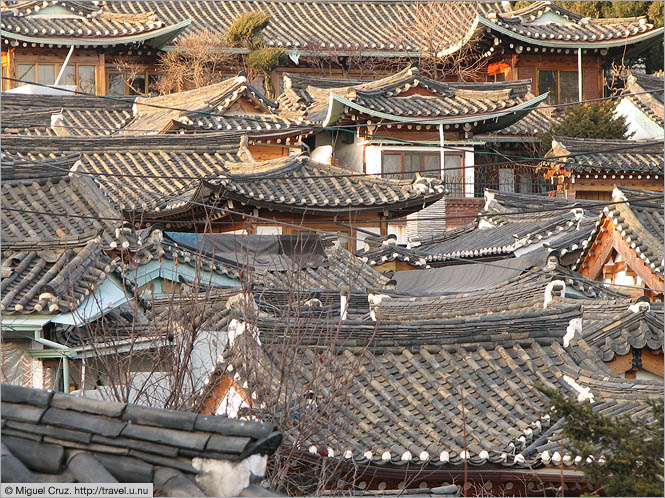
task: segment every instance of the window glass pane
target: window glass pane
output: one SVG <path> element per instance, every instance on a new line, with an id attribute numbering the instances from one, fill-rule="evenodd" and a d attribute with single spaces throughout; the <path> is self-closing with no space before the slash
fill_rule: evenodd
<path id="1" fill-rule="evenodd" d="M 434 178 L 441 178 L 440 165 L 440 154 L 434 154 L 428 153 L 424 155 L 424 168 L 422 172 L 423 176 Z"/>
<path id="2" fill-rule="evenodd" d="M 464 190 L 463 187 L 463 170 L 462 168 L 463 164 L 462 155 L 446 152 L 444 162 L 444 180 L 450 196 L 458 197 L 463 195 Z"/>
<path id="3" fill-rule="evenodd" d="M 26 84 L 25 82 L 35 82 L 35 64 L 17 64 L 17 79 L 24 82 L 17 82 L 17 86 L 20 86 Z"/>
<path id="4" fill-rule="evenodd" d="M 548 97 L 548 103 L 553 104 L 558 103 L 557 90 L 557 71 L 547 71 L 539 70 L 538 73 L 538 93 L 541 95 L 549 91 L 550 93 Z"/>
<path id="5" fill-rule="evenodd" d="M 145 93 L 146 79 L 144 75 L 140 75 L 135 77 L 129 85 L 129 91 L 130 95 L 141 95 Z"/>
<path id="6" fill-rule="evenodd" d="M 38 66 L 38 82 L 42 84 L 53 85 L 55 81 L 55 64 L 41 64 L 41 62 Z"/>
<path id="7" fill-rule="evenodd" d="M 9 80 L 2 79 L 2 83 L 1 85 L 2 91 L 4 91 L 9 88 L 9 84 L 10 84 Z M 8 72 L 8 65 L 2 65 L 2 77 L 5 78 L 9 77 Z"/>
<path id="8" fill-rule="evenodd" d="M 404 152 L 404 175 L 401 177 L 405 179 L 415 178 L 415 173 L 420 171 L 420 167 L 421 153 L 417 152 Z"/>
<path id="9" fill-rule="evenodd" d="M 95 66 L 88 66 L 78 65 L 78 75 L 79 79 L 78 84 L 78 91 L 86 93 L 96 94 L 96 70 Z"/>
<path id="10" fill-rule="evenodd" d="M 511 193 L 514 192 L 514 170 L 510 169 L 505 169 L 501 168 L 503 169 L 499 169 L 499 192 L 507 192 Z"/>
<path id="11" fill-rule="evenodd" d="M 535 179 L 523 172 L 520 176 L 520 193 L 532 194 L 534 191 L 533 187 Z"/>
<path id="12" fill-rule="evenodd" d="M 161 79 L 162 75 L 158 75 L 152 74 L 148 76 L 148 94 L 152 96 L 155 96 L 159 94 L 159 93 L 156 87 L 156 83 Z"/>
<path id="13" fill-rule="evenodd" d="M 401 178 L 399 174 L 401 170 L 401 155 L 397 153 L 388 154 L 390 153 L 384 153 L 383 158 L 383 178 L 390 179 L 396 179 Z M 391 174 L 396 173 L 398 174 Z"/>
<path id="14" fill-rule="evenodd" d="M 505 80 L 505 73 L 497 73 L 495 76 L 495 81 L 500 82 L 506 81 Z"/>
<path id="15" fill-rule="evenodd" d="M 112 73 L 108 75 L 107 95 L 116 96 L 124 96 L 124 80 L 121 74 L 117 73 Z"/>
<path id="16" fill-rule="evenodd" d="M 560 97 L 561 103 L 578 102 L 578 73 L 575 71 L 560 71 Z"/>
<path id="17" fill-rule="evenodd" d="M 75 76 L 75 66 L 68 64 L 65 68 L 63 73 L 59 81 L 58 85 L 76 85 Z M 60 70 L 61 66 L 58 66 L 58 70 Z"/>

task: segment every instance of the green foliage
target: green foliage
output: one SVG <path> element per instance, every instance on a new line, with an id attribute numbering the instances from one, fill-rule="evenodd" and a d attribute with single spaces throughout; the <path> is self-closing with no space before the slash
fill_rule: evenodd
<path id="1" fill-rule="evenodd" d="M 614 1 L 610 2 L 601 2 L 601 17 L 616 18 L 637 17 L 646 15 L 651 2 L 639 1 Z"/>
<path id="2" fill-rule="evenodd" d="M 247 60 L 247 64 L 249 68 L 257 72 L 261 72 L 266 76 L 276 69 L 283 60 L 283 57 L 285 53 L 282 49 L 273 47 L 265 47 L 263 48 L 257 49 L 248 54 Z"/>
<path id="3" fill-rule="evenodd" d="M 263 30 L 267 27 L 270 21 L 270 17 L 266 14 L 260 11 L 251 11 L 242 14 L 236 18 L 229 28 L 226 34 L 226 40 L 229 45 L 233 47 L 243 47 L 252 50 L 263 46 L 262 34 Z"/>
<path id="4" fill-rule="evenodd" d="M 664 1 L 655 1 L 648 7 L 647 14 L 648 18 L 652 24 L 653 23 L 655 27 L 663 27 L 664 23 Z"/>
<path id="5" fill-rule="evenodd" d="M 599 102 L 592 102 L 579 105 L 573 105 L 566 108 L 562 116 L 562 120 L 547 133 L 540 137 L 544 152 L 550 149 L 553 136 L 559 136 L 575 138 L 610 139 L 626 139 L 633 135 L 628 133 L 628 127 L 624 117 L 614 113 L 619 100 L 611 100 Z"/>
<path id="6" fill-rule="evenodd" d="M 551 398 L 551 415 L 555 421 L 565 416 L 565 423 L 563 429 L 564 447 L 573 454 L 581 456 L 585 475 L 596 485 L 601 486 L 604 496 L 663 496 L 663 426 L 663 400 L 649 402 L 652 410 L 651 417 L 634 419 L 627 416 L 611 418 L 594 412 L 590 403 L 574 401 L 563 396 L 560 392 L 540 389 Z M 606 461 L 600 462 L 601 456 Z M 586 460 L 592 456 L 591 462 Z"/>

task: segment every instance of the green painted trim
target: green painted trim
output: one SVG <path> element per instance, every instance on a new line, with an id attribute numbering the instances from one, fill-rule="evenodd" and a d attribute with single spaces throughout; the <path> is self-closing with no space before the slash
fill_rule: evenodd
<path id="1" fill-rule="evenodd" d="M 490 20 L 482 16 L 478 16 L 480 23 L 489 28 L 500 33 L 520 41 L 534 45 L 549 47 L 566 48 L 571 48 L 594 49 L 621 47 L 638 43 L 655 37 L 663 34 L 665 28 L 658 28 L 646 33 L 626 39 L 609 41 L 590 41 L 570 40 L 562 41 L 537 39 L 518 34 L 506 28 L 497 25 Z"/>
<path id="2" fill-rule="evenodd" d="M 492 136 L 490 137 L 484 136 L 483 139 L 487 143 L 521 143 L 525 142 L 532 143 L 536 143 L 540 141 L 540 139 L 536 137 L 530 136 Z"/>
<path id="3" fill-rule="evenodd" d="M 633 111 L 634 124 L 640 127 L 654 138 L 663 138 L 664 134 L 664 129 L 642 110 L 633 103 L 630 98 L 626 97 L 621 99 L 614 112 L 625 117 L 630 126 L 631 117 L 629 113 L 629 109 Z"/>
<path id="4" fill-rule="evenodd" d="M 67 38 L 45 38 L 12 33 L 4 30 L 0 30 L 0 34 L 3 38 L 32 43 L 59 45 L 68 46 L 111 46 L 128 44 L 153 40 L 149 45 L 155 48 L 160 48 L 170 42 L 191 24 L 191 18 L 179 23 L 142 34 L 101 40 L 97 39 Z"/>
<path id="5" fill-rule="evenodd" d="M 13 330 L 24 332 L 40 332 L 43 326 L 51 321 L 57 315 L 7 315 L 2 318 L 2 329 Z"/>
<path id="6" fill-rule="evenodd" d="M 59 350 L 48 348 L 43 349 L 28 349 L 27 352 L 30 357 L 40 359 L 57 358 L 61 358 L 65 357 L 69 359 L 77 359 L 79 355 L 72 354 L 72 351 L 68 350 Z"/>
<path id="7" fill-rule="evenodd" d="M 442 124 L 459 124 L 473 122 L 478 122 L 501 118 L 510 115 L 517 117 L 517 113 L 521 113 L 525 114 L 542 102 L 547 98 L 548 93 L 543 94 L 528 101 L 513 107 L 508 110 L 486 114 L 460 118 L 449 118 L 425 120 L 421 118 L 407 118 L 377 111 L 367 108 L 331 92 L 329 101 L 328 112 L 322 124 L 324 128 L 332 125 L 338 121 L 345 112 L 345 107 L 350 107 L 364 114 L 398 123 L 431 124 L 437 125 Z"/>
<path id="8" fill-rule="evenodd" d="M 406 146 L 421 147 L 419 146 L 440 148 L 441 146 L 439 141 L 421 141 L 415 144 L 408 142 L 393 140 L 372 140 L 368 141 L 367 145 L 393 145 Z M 466 146 L 485 145 L 488 141 L 481 141 L 477 140 L 475 141 L 445 141 L 443 146 Z"/>
<path id="9" fill-rule="evenodd" d="M 190 282 L 194 281 L 196 277 L 196 270 L 186 264 L 182 264 L 175 265 L 171 260 L 165 261 L 151 261 L 141 266 L 136 271 L 131 271 L 126 273 L 125 277 L 130 281 L 140 288 L 151 282 L 156 281 L 160 278 L 174 282 L 178 282 L 180 276 Z M 203 285 L 211 284 L 224 288 L 241 286 L 240 282 L 230 277 L 212 273 L 206 270 L 201 270 L 199 273 L 199 282 Z"/>

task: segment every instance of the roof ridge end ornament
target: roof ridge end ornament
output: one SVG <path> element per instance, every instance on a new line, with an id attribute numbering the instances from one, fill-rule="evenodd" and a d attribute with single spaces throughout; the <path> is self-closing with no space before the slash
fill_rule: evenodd
<path id="1" fill-rule="evenodd" d="M 246 162 L 256 162 L 256 160 L 251 152 L 248 147 L 249 143 L 247 135 L 243 135 L 240 140 L 238 147 L 238 157 L 242 160 Z"/>
<path id="2" fill-rule="evenodd" d="M 628 310 L 634 312 L 632 313 L 637 313 L 646 312 L 650 311 L 650 302 L 651 302 L 649 297 L 645 295 L 646 296 L 640 296 L 636 301 L 636 302 L 629 306 Z"/>

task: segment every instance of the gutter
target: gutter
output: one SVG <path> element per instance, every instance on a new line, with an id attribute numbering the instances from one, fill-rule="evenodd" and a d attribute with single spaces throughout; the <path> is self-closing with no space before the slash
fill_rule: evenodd
<path id="1" fill-rule="evenodd" d="M 499 26 L 486 18 L 478 16 L 479 22 L 490 29 L 520 41 L 534 45 L 558 48 L 569 48 L 596 49 L 622 47 L 660 36 L 662 37 L 665 28 L 658 28 L 643 34 L 628 38 L 605 42 L 593 42 L 577 40 L 544 40 L 533 38 L 518 34 L 506 28 Z"/>
<path id="2" fill-rule="evenodd" d="M 331 126 L 344 114 L 344 106 L 349 107 L 362 113 L 368 115 L 398 123 L 429 124 L 439 125 L 444 124 L 458 124 L 485 121 L 502 117 L 522 111 L 529 111 L 548 98 L 549 91 L 528 101 L 503 111 L 485 114 L 459 118 L 455 117 L 436 119 L 407 118 L 377 111 L 367 108 L 336 94 L 332 91 L 330 95 L 327 115 L 322 124 L 323 128 Z"/>
<path id="3" fill-rule="evenodd" d="M 47 347 L 57 350 L 56 356 L 61 356 L 63 363 L 63 389 L 65 393 L 70 393 L 69 376 L 69 360 L 75 358 L 68 355 L 73 354 L 75 357 L 75 353 L 71 348 L 53 341 L 37 337 L 34 341 Z"/>
<path id="4" fill-rule="evenodd" d="M 65 46 L 114 46 L 142 42 L 150 40 L 155 40 L 154 44 L 147 43 L 157 49 L 167 44 L 191 24 L 191 18 L 179 23 L 135 36 L 118 37 L 106 39 L 77 37 L 73 38 L 46 38 L 22 35 L 4 30 L 0 30 L 1 37 L 5 39 L 11 39 L 23 42 Z"/>

